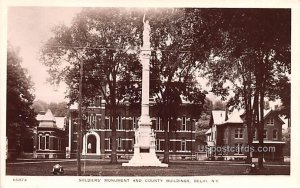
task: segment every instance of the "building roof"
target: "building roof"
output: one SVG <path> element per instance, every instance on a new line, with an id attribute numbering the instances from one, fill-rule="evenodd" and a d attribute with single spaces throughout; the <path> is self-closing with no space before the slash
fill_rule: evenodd
<path id="1" fill-rule="evenodd" d="M 211 147 L 215 146 L 215 142 L 213 141 L 207 141 L 207 146 L 211 146 Z"/>
<path id="2" fill-rule="evenodd" d="M 270 109 L 266 110 L 263 110 L 264 116 L 265 119 L 266 117 L 267 116 L 273 111 Z M 260 110 L 259 112 L 259 117 L 260 115 Z"/>
<path id="3" fill-rule="evenodd" d="M 56 117 L 52 114 L 51 110 L 47 110 L 46 114 L 39 114 L 36 116 L 36 120 L 40 122 L 39 125 L 39 127 L 48 128 L 57 128 L 63 130 L 65 129 L 65 117 Z"/>
<path id="4" fill-rule="evenodd" d="M 288 128 L 288 118 L 287 120 L 286 116 L 279 116 L 280 120 L 283 122 L 284 122 L 282 126 L 283 131 L 284 130 L 287 130 Z"/>
<path id="5" fill-rule="evenodd" d="M 65 121 L 65 117 L 55 117 L 56 123 L 57 128 L 64 129 L 65 128 L 64 125 Z"/>
<path id="6" fill-rule="evenodd" d="M 44 115 L 42 114 L 38 114 L 36 117 L 37 122 L 38 121 L 41 121 L 42 120 Z"/>
<path id="7" fill-rule="evenodd" d="M 211 134 L 211 129 L 212 128 L 208 129 L 205 133 L 207 135 Z"/>
<path id="8" fill-rule="evenodd" d="M 273 110 L 271 109 L 267 109 L 269 110 L 264 110 L 264 117 L 265 119 L 267 115 L 268 116 Z M 246 113 L 244 109 L 241 109 L 240 112 L 241 112 L 240 115 L 244 115 Z M 260 112 L 259 110 L 259 114 L 260 116 Z"/>
<path id="9" fill-rule="evenodd" d="M 55 118 L 50 109 L 48 109 L 46 113 L 42 118 L 41 121 L 51 121 L 56 122 Z"/>
<path id="10" fill-rule="evenodd" d="M 78 110 L 79 104 L 76 102 L 75 101 L 72 105 L 71 104 L 69 109 L 72 110 Z"/>
<path id="11" fill-rule="evenodd" d="M 239 123 L 239 124 L 244 122 L 242 118 L 240 117 L 243 116 L 245 114 L 245 110 L 243 109 L 239 110 L 235 109 L 229 116 L 227 120 L 226 119 L 226 112 L 221 110 L 218 110 L 212 111 L 212 115 L 213 121 L 215 125 L 219 125 L 227 123 Z M 265 118 L 273 112 L 275 112 L 274 111 L 270 109 L 268 110 L 264 110 L 264 118 Z M 278 119 L 284 123 L 284 121 L 282 119 L 278 118 Z"/>
<path id="12" fill-rule="evenodd" d="M 278 120 L 283 124 L 285 124 L 285 122 L 278 114 L 276 110 L 268 109 L 270 110 L 264 110 L 264 117 L 265 119 L 268 115 L 273 113 L 274 111 L 276 115 Z"/>
<path id="13" fill-rule="evenodd" d="M 225 121 L 225 123 L 243 123 L 243 121 L 241 117 L 240 118 L 241 114 L 238 110 L 235 109 L 231 114 L 228 119 L 228 120 Z"/>
<path id="14" fill-rule="evenodd" d="M 219 124 L 223 124 L 225 121 L 226 116 L 226 112 L 221 110 L 215 110 L 213 111 L 212 112 L 212 116 L 214 124 L 219 125 Z"/>

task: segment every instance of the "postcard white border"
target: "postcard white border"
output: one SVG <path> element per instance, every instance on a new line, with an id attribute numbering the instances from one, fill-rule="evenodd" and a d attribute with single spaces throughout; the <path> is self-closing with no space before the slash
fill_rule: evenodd
<path id="1" fill-rule="evenodd" d="M 33 0 L 2 0 L 0 5 L 1 9 L 0 12 L 1 16 L 0 51 L 0 87 L 1 91 L 0 96 L 0 123 L 1 127 L 0 131 L 1 157 L 1 161 L 0 165 L 1 173 L 0 181 L 1 187 L 52 187 L 79 187 L 83 186 L 96 187 L 113 187 L 117 186 L 128 187 L 142 187 L 165 186 L 180 187 L 185 186 L 198 187 L 202 186 L 219 187 L 231 187 L 235 186 L 252 187 L 261 186 L 272 187 L 297 187 L 300 185 L 299 166 L 300 153 L 299 140 L 300 126 L 298 126 L 300 119 L 300 106 L 298 97 L 300 92 L 299 81 L 300 74 L 296 71 L 300 70 L 299 62 L 300 38 L 300 31 L 299 27 L 300 19 L 300 1 L 294 0 L 259 0 L 255 1 L 251 0 L 246 1 L 230 0 L 207 0 L 203 1 L 191 0 L 179 1 L 169 0 L 161 1 L 157 0 L 153 1 L 139 0 L 119 1 L 92 0 L 88 1 L 72 0 L 49 0 L 45 1 Z M 291 136 L 292 140 L 291 147 L 291 175 L 289 176 L 227 176 L 211 176 L 189 177 L 192 180 L 197 178 L 210 180 L 215 179 L 219 180 L 219 183 L 203 184 L 198 184 L 192 183 L 188 184 L 180 183 L 148 183 L 121 183 L 103 183 L 79 182 L 79 177 L 66 176 L 60 177 L 55 177 L 51 176 L 47 177 L 23 176 L 6 176 L 5 173 L 5 131 L 6 81 L 6 59 L 7 35 L 6 31 L 7 21 L 7 8 L 10 6 L 36 6 L 85 7 L 94 6 L 117 7 L 123 6 L 126 7 L 191 7 L 212 8 L 212 7 L 227 8 L 292 8 L 292 14 L 292 88 L 291 92 L 292 100 L 292 116 L 291 121 L 292 127 Z M 13 181 L 14 177 L 27 179 L 25 181 Z M 137 177 L 145 179 L 148 177 Z M 129 177 L 128 178 L 133 179 L 136 177 Z M 168 177 L 159 177 L 164 179 Z"/>

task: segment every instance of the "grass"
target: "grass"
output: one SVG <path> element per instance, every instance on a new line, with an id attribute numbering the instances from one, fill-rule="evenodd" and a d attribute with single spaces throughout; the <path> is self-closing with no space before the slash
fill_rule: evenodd
<path id="1" fill-rule="evenodd" d="M 163 176 L 196 176 L 219 175 L 245 175 L 247 165 L 242 162 L 233 162 L 225 161 L 219 162 L 183 161 L 176 161 L 170 163 L 168 168 L 148 167 L 122 167 L 121 163 L 115 164 L 111 164 L 107 161 L 102 161 L 90 161 L 82 162 L 82 175 L 89 176 Z M 52 176 L 51 171 L 53 166 L 58 163 L 62 165 L 65 171 L 64 175 L 69 176 L 77 176 L 77 164 L 75 160 L 71 161 L 40 161 L 31 161 L 34 163 L 28 163 L 29 161 L 24 163 L 20 161 L 10 162 L 6 165 L 6 175 L 41 176 Z M 289 164 L 281 165 L 270 163 L 265 163 L 265 169 L 260 170 L 257 174 L 266 175 L 290 175 L 290 168 Z"/>

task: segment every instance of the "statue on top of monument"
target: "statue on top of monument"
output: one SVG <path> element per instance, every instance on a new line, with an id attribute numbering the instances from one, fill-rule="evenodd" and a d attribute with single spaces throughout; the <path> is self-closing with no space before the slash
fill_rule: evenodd
<path id="1" fill-rule="evenodd" d="M 150 29 L 149 21 L 147 20 L 145 20 L 145 15 L 144 13 L 143 22 L 144 26 L 143 35 L 143 47 L 150 48 L 150 33 L 151 27 Z"/>

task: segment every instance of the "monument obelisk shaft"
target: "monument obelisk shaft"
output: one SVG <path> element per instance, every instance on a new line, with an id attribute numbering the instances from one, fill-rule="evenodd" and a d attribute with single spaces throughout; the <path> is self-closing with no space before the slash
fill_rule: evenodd
<path id="1" fill-rule="evenodd" d="M 140 55 L 140 59 L 142 64 L 143 69 L 142 76 L 142 96 L 141 113 L 141 117 L 139 123 L 139 125 L 151 125 L 151 120 L 149 114 L 149 95 L 150 75 L 150 57 L 151 53 L 150 48 L 150 26 L 148 21 L 145 21 L 145 17 L 144 15 L 143 24 L 144 22 L 143 39 L 143 45 L 142 50 Z"/>
<path id="2" fill-rule="evenodd" d="M 143 20 L 144 25 L 143 36 L 143 45 L 141 50 L 140 59 L 143 67 L 142 78 L 142 98 L 141 111 L 141 115 L 140 119 L 138 123 L 139 127 L 135 132 L 135 137 L 134 154 L 129 163 L 123 163 L 122 166 L 148 166 L 167 167 L 168 165 L 160 162 L 156 156 L 155 149 L 155 137 L 153 129 L 151 129 L 151 120 L 149 114 L 149 96 L 150 74 L 150 57 L 151 53 L 150 48 L 150 26 L 148 21 L 145 21 L 145 14 Z"/>

